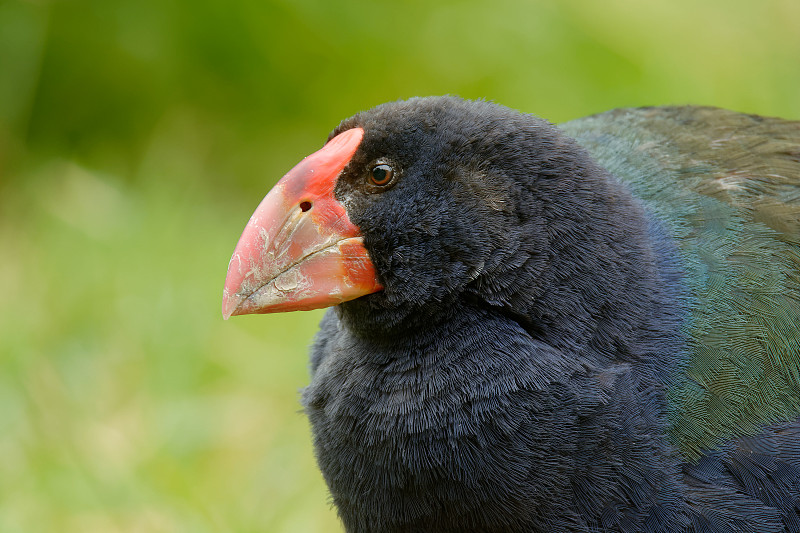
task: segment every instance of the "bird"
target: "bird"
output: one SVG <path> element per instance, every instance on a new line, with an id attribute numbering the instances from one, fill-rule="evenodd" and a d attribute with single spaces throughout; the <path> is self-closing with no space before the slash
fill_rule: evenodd
<path id="1" fill-rule="evenodd" d="M 800 122 L 699 106 L 663 106 L 618 109 L 558 124 L 489 101 L 437 95 L 385 103 L 341 121 L 320 150 L 302 160 L 277 183 L 254 212 L 232 255 L 223 292 L 223 316 L 328 308 L 310 350 L 310 382 L 302 391 L 302 403 L 311 425 L 316 459 L 346 532 L 489 532 L 765 533 L 800 531 Z"/>

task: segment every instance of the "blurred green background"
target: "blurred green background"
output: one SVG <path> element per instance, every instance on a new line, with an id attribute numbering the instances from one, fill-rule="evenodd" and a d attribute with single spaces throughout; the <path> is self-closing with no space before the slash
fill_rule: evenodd
<path id="1" fill-rule="evenodd" d="M 228 258 L 248 217 L 269 187 L 301 158 L 319 147 L 338 120 L 381 102 L 416 95 L 451 93 L 473 98 L 484 97 L 558 122 L 619 106 L 692 103 L 716 105 L 754 113 L 800 118 L 800 2 L 793 0 L 732 1 L 628 0 L 538 2 L 526 0 L 358 2 L 318 0 L 41 0 L 0 2 L 0 532 L 326 532 L 340 529 L 314 461 L 308 426 L 299 410 L 298 391 L 307 381 L 306 352 L 321 312 L 220 319 L 220 299 Z"/>

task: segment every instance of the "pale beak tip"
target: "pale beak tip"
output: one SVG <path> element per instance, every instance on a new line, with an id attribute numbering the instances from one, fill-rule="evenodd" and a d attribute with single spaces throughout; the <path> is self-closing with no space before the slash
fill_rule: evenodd
<path id="1" fill-rule="evenodd" d="M 222 315 L 224 320 L 228 320 L 232 316 L 237 315 L 236 310 L 237 311 L 243 299 L 238 295 L 229 296 L 227 288 L 223 293 L 222 308 Z"/>

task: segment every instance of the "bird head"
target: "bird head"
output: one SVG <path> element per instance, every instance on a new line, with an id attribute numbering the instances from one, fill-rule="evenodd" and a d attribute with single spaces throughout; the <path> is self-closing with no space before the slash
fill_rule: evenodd
<path id="1" fill-rule="evenodd" d="M 423 317 L 427 310 L 444 308 L 468 294 L 492 304 L 505 305 L 522 289 L 528 301 L 541 284 L 531 283 L 550 263 L 549 242 L 560 226 L 547 221 L 548 194 L 579 204 L 591 184 L 578 191 L 564 175 L 577 174 L 584 160 L 574 156 L 578 147 L 546 121 L 491 103 L 448 97 L 432 97 L 388 103 L 346 119 L 330 135 L 325 147 L 304 159 L 276 184 L 253 214 L 233 254 L 228 270 L 223 299 L 223 316 L 301 310 L 340 305 L 363 323 L 398 324 L 409 316 Z M 520 286 L 520 277 L 509 272 L 524 272 L 527 281 Z"/>

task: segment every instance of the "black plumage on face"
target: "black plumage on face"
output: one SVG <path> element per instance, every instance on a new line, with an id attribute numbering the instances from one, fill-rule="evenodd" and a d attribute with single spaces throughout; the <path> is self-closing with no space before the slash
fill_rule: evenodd
<path id="1" fill-rule="evenodd" d="M 520 197 L 515 181 L 535 182 L 537 168 L 521 168 L 515 162 L 517 154 L 497 149 L 507 145 L 510 138 L 526 132 L 516 127 L 521 115 L 487 102 L 469 102 L 454 98 L 444 98 L 445 102 L 416 99 L 384 105 L 346 120 L 331 133 L 331 138 L 350 128 L 359 127 L 365 130 L 363 142 L 337 182 L 335 195 L 346 207 L 351 219 L 360 229 L 385 291 L 344 304 L 343 310 L 354 315 L 353 326 L 380 330 L 403 323 L 410 315 L 422 320 L 448 306 L 469 289 L 475 293 L 481 277 L 498 269 L 504 260 L 520 246 L 519 235 L 522 231 L 531 232 L 535 217 L 522 222 L 513 214 Z M 375 169 L 391 169 L 391 178 L 384 184 L 375 184 Z M 546 139 L 553 134 L 546 122 L 538 120 L 543 132 L 528 132 Z M 529 248 L 528 255 L 536 255 L 536 250 Z"/>

